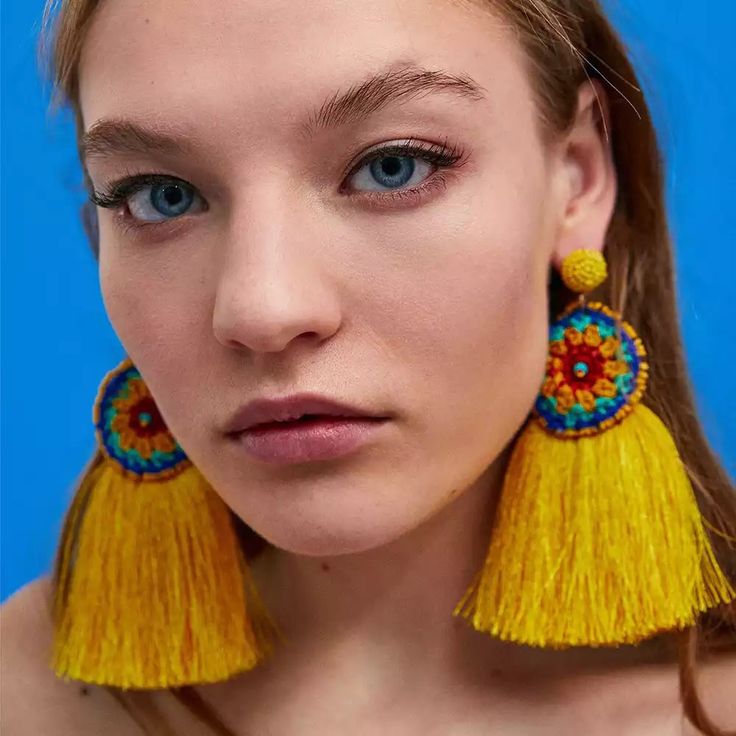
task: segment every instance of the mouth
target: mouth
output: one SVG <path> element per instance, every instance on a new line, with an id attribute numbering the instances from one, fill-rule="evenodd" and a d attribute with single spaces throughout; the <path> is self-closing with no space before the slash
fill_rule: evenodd
<path id="1" fill-rule="evenodd" d="M 349 416 L 305 414 L 297 419 L 258 423 L 234 434 L 234 442 L 250 456 L 270 464 L 290 464 L 332 459 L 348 454 L 370 441 L 380 426 L 391 420 L 387 417 Z"/>
<path id="2" fill-rule="evenodd" d="M 369 407 L 352 406 L 347 403 L 325 396 L 305 393 L 282 398 L 255 398 L 235 412 L 223 428 L 225 435 L 236 436 L 248 431 L 274 427 L 280 429 L 290 426 L 298 426 L 305 427 L 322 422 L 334 422 L 358 419 L 364 421 L 389 418 L 381 411 L 371 411 Z"/>
<path id="3" fill-rule="evenodd" d="M 258 397 L 239 409 L 224 428 L 226 436 L 253 458 L 269 463 L 300 463 L 337 458 L 352 452 L 372 440 L 391 417 L 382 412 L 351 405 L 328 396 L 303 393 L 281 398 Z"/>
<path id="4" fill-rule="evenodd" d="M 268 429 L 283 429 L 298 426 L 310 426 L 340 422 L 358 422 L 371 421 L 376 422 L 385 421 L 388 417 L 356 416 L 333 415 L 327 414 L 306 414 L 298 418 L 290 420 L 282 420 L 265 422 L 256 424 L 242 431 L 248 431 Z"/>

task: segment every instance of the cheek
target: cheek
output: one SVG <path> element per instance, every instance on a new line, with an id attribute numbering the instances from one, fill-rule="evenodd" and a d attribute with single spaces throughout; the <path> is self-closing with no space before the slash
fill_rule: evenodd
<path id="1" fill-rule="evenodd" d="M 533 184 L 494 188 L 494 181 L 478 190 L 484 192 L 468 202 L 462 221 L 428 231 L 444 233 L 441 262 L 432 258 L 420 261 L 414 276 L 394 285 L 390 292 L 396 295 L 386 312 L 394 317 L 385 327 L 387 334 L 400 332 L 401 361 L 411 382 L 403 385 L 403 394 L 413 397 L 413 415 L 422 445 L 415 448 L 417 457 L 453 458 L 454 473 L 465 467 L 470 479 L 494 459 L 518 430 L 531 409 L 543 379 L 547 348 L 548 313 L 547 302 L 548 251 L 551 234 L 544 207 L 544 180 Z"/>
<path id="2" fill-rule="evenodd" d="M 199 313 L 198 302 L 202 295 L 202 287 L 190 282 L 187 273 L 173 273 L 149 254 L 140 252 L 137 248 L 115 241 L 115 234 L 101 232 L 99 267 L 100 288 L 108 318 L 126 353 L 141 372 L 165 415 L 176 420 L 181 413 L 181 406 L 191 406 L 182 399 L 191 392 L 190 384 L 196 384 L 196 377 L 191 374 L 197 353 L 201 351 L 201 339 L 196 336 L 203 326 L 193 323 L 193 316 Z M 167 411 L 167 404 L 171 404 L 173 411 Z"/>
<path id="3" fill-rule="evenodd" d="M 110 324 L 129 355 L 134 352 L 137 344 L 142 339 L 141 330 L 141 294 L 145 292 L 145 286 L 140 283 L 141 273 L 127 267 L 119 258 L 116 246 L 110 242 L 111 238 L 106 232 L 107 228 L 105 223 L 101 221 L 100 226 L 99 275 L 100 288 L 103 302 Z"/>
<path id="4" fill-rule="evenodd" d="M 436 319 L 421 324 L 422 335 L 416 335 L 416 349 L 408 351 L 416 362 L 418 384 L 430 402 L 420 414 L 426 418 L 426 431 L 433 435 L 441 427 L 441 435 L 434 436 L 438 444 L 445 442 L 445 453 L 449 435 L 456 438 L 450 442 L 460 447 L 477 438 L 476 445 L 499 450 L 518 428 L 531 407 L 541 384 L 545 367 L 547 326 L 546 268 L 531 249 L 500 252 L 490 266 L 462 267 L 463 278 L 455 282 L 445 273 L 435 292 Z"/>
<path id="5" fill-rule="evenodd" d="M 482 282 L 483 288 L 466 304 L 472 311 L 467 320 L 445 325 L 437 346 L 437 366 L 439 373 L 434 377 L 442 386 L 443 399 L 434 412 L 434 426 L 453 427 L 460 445 L 469 441 L 470 446 L 485 447 L 494 457 L 514 434 L 530 410 L 543 378 L 546 354 L 547 314 L 545 288 L 540 286 L 535 263 L 520 262 L 507 271 L 500 269 Z M 438 423 L 437 412 L 444 414 Z"/>

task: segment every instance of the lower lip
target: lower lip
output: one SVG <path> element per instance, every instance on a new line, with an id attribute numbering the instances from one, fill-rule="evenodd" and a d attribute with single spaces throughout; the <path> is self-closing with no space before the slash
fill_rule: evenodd
<path id="1" fill-rule="evenodd" d="M 284 426 L 272 426 L 247 430 L 236 435 L 235 439 L 251 456 L 266 462 L 283 464 L 332 459 L 343 456 L 363 445 L 389 419 L 343 418 L 338 417 L 306 421 L 302 423 L 283 423 Z"/>

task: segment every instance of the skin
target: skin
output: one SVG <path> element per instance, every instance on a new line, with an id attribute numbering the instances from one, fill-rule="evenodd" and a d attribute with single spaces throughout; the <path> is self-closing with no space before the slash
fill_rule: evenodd
<path id="1" fill-rule="evenodd" d="M 359 734 L 561 734 L 588 725 L 587 734 L 682 734 L 675 669 L 655 664 L 662 651 L 657 643 L 619 649 L 547 651 L 507 644 L 478 633 L 450 614 L 485 555 L 508 446 L 532 407 L 543 375 L 547 346 L 549 269 L 578 247 L 602 249 L 616 196 L 616 177 L 600 118 L 607 106 L 603 89 L 583 84 L 573 128 L 551 142 L 544 139 L 521 47 L 496 15 L 442 0 L 259 2 L 249 1 L 134 0 L 104 3 L 93 18 L 80 63 L 80 90 L 85 129 L 112 117 L 185 129 L 197 142 L 188 156 L 153 154 L 90 158 L 87 169 L 96 189 L 132 171 L 166 173 L 192 183 L 208 205 L 148 233 L 123 229 L 114 211 L 100 209 L 100 284 L 109 318 L 127 353 L 142 373 L 175 437 L 228 505 L 273 545 L 250 565 L 268 606 L 290 641 L 255 672 L 198 689 L 239 733 Z M 241 404 L 258 395 L 281 395 L 314 390 L 392 417 L 368 445 L 344 459 L 293 468 L 273 466 L 246 456 L 222 435 L 222 425 Z M 295 127 L 318 102 L 401 59 L 475 78 L 486 97 L 473 101 L 431 94 L 402 101 L 356 123 L 303 140 Z M 342 172 L 373 148 L 412 137 L 426 146 L 449 140 L 464 151 L 464 165 L 438 173 L 426 164 L 405 189 L 444 173 L 447 184 L 411 201 L 367 200 L 367 189 L 384 189 L 365 166 L 346 197 Z M 94 687 L 85 707 L 98 713 L 114 706 Z M 166 698 L 155 697 L 173 720 L 182 718 Z"/>

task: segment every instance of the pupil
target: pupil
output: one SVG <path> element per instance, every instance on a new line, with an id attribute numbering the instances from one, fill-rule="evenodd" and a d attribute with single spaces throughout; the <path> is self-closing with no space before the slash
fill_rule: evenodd
<path id="1" fill-rule="evenodd" d="M 167 186 L 165 190 L 164 196 L 167 202 L 172 205 L 178 204 L 181 200 L 182 196 L 181 190 L 177 187 L 173 186 Z"/>
<path id="2" fill-rule="evenodd" d="M 395 157 L 387 157 L 384 161 L 388 163 L 384 163 L 383 169 L 385 173 L 391 176 L 395 175 L 400 169 L 400 165 L 399 160 Z"/>
<path id="3" fill-rule="evenodd" d="M 163 185 L 154 186 L 151 191 L 150 200 L 154 208 L 161 214 L 168 217 L 175 217 L 184 213 L 192 205 L 192 194 L 187 187 L 179 184 L 167 184 Z"/>
<path id="4" fill-rule="evenodd" d="M 415 165 L 414 161 L 411 157 L 389 156 L 385 156 L 374 160 L 370 165 L 371 172 L 375 179 L 384 186 L 389 187 L 403 186 L 410 180 L 415 169 Z"/>

